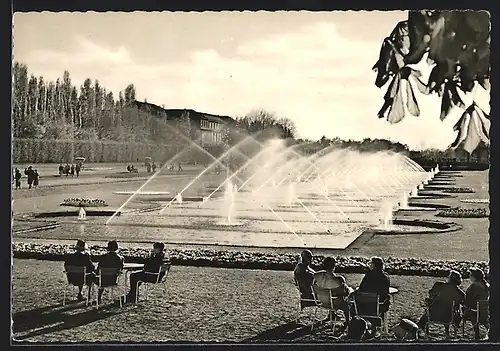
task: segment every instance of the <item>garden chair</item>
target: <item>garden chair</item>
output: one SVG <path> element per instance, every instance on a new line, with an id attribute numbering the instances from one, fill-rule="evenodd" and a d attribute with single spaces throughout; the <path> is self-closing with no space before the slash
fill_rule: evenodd
<path id="1" fill-rule="evenodd" d="M 152 289 L 156 287 L 161 285 L 163 287 L 163 291 L 166 295 L 167 290 L 166 281 L 170 270 L 171 264 L 169 263 L 165 263 L 160 266 L 159 271 L 154 273 L 152 272 L 144 272 L 152 277 L 154 282 L 142 282 L 145 292 L 145 300 L 148 301 L 148 292 L 150 288 Z M 139 296 L 139 281 L 136 290 L 136 302 L 138 302 Z"/>
<path id="2" fill-rule="evenodd" d="M 298 298 L 299 306 L 299 310 L 297 315 L 296 322 L 299 323 L 301 314 L 304 309 L 309 307 L 313 307 L 316 309 L 317 307 L 317 302 L 314 297 L 314 295 L 312 299 L 303 298 L 302 295 L 298 281 L 294 278 L 294 283 L 299 295 L 299 300 Z M 315 311 L 316 314 L 316 310 Z"/>
<path id="3" fill-rule="evenodd" d="M 344 299 L 344 294 L 338 296 L 335 291 L 336 289 L 332 289 L 324 288 L 313 285 L 312 287 L 315 300 L 317 307 L 314 316 L 314 321 L 311 329 L 312 331 L 314 327 L 314 323 L 317 321 L 316 317 L 316 313 L 318 309 L 324 309 L 328 311 L 329 315 L 329 321 L 332 325 L 333 333 L 335 334 L 336 323 L 339 321 L 338 317 L 338 313 L 342 310 L 336 307 L 335 306 L 335 300 L 340 300 Z M 348 316 L 345 316 L 346 320 L 348 320 Z M 332 315 L 334 316 L 332 320 Z"/>
<path id="4" fill-rule="evenodd" d="M 462 330 L 462 337 L 466 336 L 465 335 L 465 326 L 468 320 L 471 322 L 474 329 L 478 328 L 479 331 L 479 325 L 485 325 L 488 329 L 489 325 L 489 300 L 478 300 L 477 302 L 476 309 L 472 309 L 465 306 L 464 305 L 462 309 L 463 313 Z"/>
<path id="5" fill-rule="evenodd" d="M 67 283 L 64 288 L 63 297 L 63 306 L 65 305 L 66 299 L 66 294 L 70 288 L 73 292 L 75 287 L 82 286 L 87 286 L 87 289 L 91 289 L 91 285 L 86 284 L 87 282 L 87 276 L 91 274 L 86 272 L 86 267 L 74 266 L 67 266 L 63 272 L 66 278 Z M 88 306 L 89 302 L 89 294 L 87 293 L 86 305 Z"/>
<path id="6" fill-rule="evenodd" d="M 384 333 L 384 334 L 388 334 L 388 327 L 386 315 L 380 312 L 380 306 L 381 304 L 379 296 L 377 293 L 365 292 L 361 292 L 357 291 L 352 294 L 352 299 L 354 306 L 354 311 L 355 315 L 365 319 L 372 320 L 376 320 L 380 322 L 380 326 Z"/>
<path id="7" fill-rule="evenodd" d="M 98 289 L 104 289 L 104 291 L 109 290 L 111 299 L 113 300 L 115 295 L 114 293 L 117 288 L 119 289 L 119 279 L 122 273 L 122 268 L 99 268 L 96 278 L 97 278 L 97 288 L 95 296 L 96 306 L 97 310 L 99 308 Z M 120 297 L 119 302 L 122 308 L 122 300 Z"/>
<path id="8" fill-rule="evenodd" d="M 428 318 L 427 322 L 424 328 L 424 331 L 427 339 L 431 338 L 430 337 L 429 330 L 429 326 L 434 324 L 446 326 L 453 326 L 453 331 L 456 336 L 456 329 L 453 323 L 456 307 L 455 309 L 456 304 L 455 301 L 446 301 L 438 299 L 434 300 L 426 299 L 426 311 Z"/>

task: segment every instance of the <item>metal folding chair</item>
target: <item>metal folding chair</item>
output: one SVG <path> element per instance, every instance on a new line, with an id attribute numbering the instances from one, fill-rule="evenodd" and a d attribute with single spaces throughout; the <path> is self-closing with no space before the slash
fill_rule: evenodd
<path id="1" fill-rule="evenodd" d="M 386 316 L 380 312 L 380 306 L 381 304 L 379 296 L 377 293 L 365 292 L 361 292 L 357 291 L 352 294 L 352 300 L 354 304 L 354 310 L 356 315 L 362 318 L 379 320 L 382 331 L 383 330 L 384 334 L 388 334 L 388 325 Z"/>
<path id="2" fill-rule="evenodd" d="M 294 283 L 297 290 L 299 299 L 298 298 L 299 307 L 296 322 L 299 323 L 302 311 L 306 308 L 313 307 L 313 308 L 317 308 L 317 302 L 314 297 L 314 294 L 312 299 L 307 299 L 302 297 L 302 295 L 298 281 L 294 278 Z"/>
<path id="3" fill-rule="evenodd" d="M 344 298 L 343 296 L 337 296 L 331 293 L 334 289 L 323 288 L 313 284 L 312 289 L 315 298 L 316 306 L 317 307 L 314 316 L 314 321 L 311 329 L 312 331 L 314 327 L 314 323 L 317 321 L 316 317 L 316 313 L 318 309 L 326 309 L 329 314 L 329 320 L 332 325 L 333 333 L 335 333 L 336 324 L 339 320 L 338 317 L 338 313 L 341 309 L 335 307 L 335 300 L 340 300 Z M 348 319 L 348 316 L 345 316 L 346 320 Z M 334 316 L 332 320 L 332 315 Z"/>
<path id="4" fill-rule="evenodd" d="M 154 282 L 142 282 L 145 291 L 145 300 L 148 301 L 148 292 L 150 288 L 152 289 L 160 285 L 163 287 L 164 294 L 168 293 L 167 292 L 166 280 L 168 276 L 171 267 L 171 263 L 165 263 L 161 265 L 161 266 L 158 272 L 152 273 L 154 272 L 143 272 L 153 277 Z M 136 302 L 138 302 L 139 296 L 139 285 L 141 282 L 137 282 L 136 293 Z"/>
<path id="5" fill-rule="evenodd" d="M 489 299 L 483 300 L 478 300 L 476 304 L 476 309 L 472 309 L 466 306 L 463 306 L 462 311 L 463 311 L 462 332 L 462 337 L 466 336 L 465 335 L 465 325 L 469 320 L 474 328 L 479 328 L 480 325 L 485 325 L 483 326 L 489 327 Z"/>
<path id="6" fill-rule="evenodd" d="M 87 289 L 91 289 L 91 285 L 87 285 L 87 278 L 91 273 L 86 273 L 86 267 L 74 266 L 67 266 L 63 271 L 67 282 L 64 288 L 63 297 L 63 305 L 65 305 L 66 300 L 66 296 L 69 287 L 72 290 L 74 290 L 74 287 L 83 286 L 87 286 Z M 87 292 L 86 304 L 88 307 L 89 301 L 89 295 Z"/>
<path id="7" fill-rule="evenodd" d="M 119 289 L 119 279 L 122 273 L 122 268 L 102 268 L 98 270 L 97 279 L 97 289 L 95 294 L 96 308 L 99 308 L 98 290 L 103 289 L 104 291 L 109 290 L 112 300 L 114 299 L 115 293 L 114 295 L 115 289 Z M 119 302 L 122 308 L 122 300 L 120 297 Z"/>
<path id="8" fill-rule="evenodd" d="M 456 329 L 453 323 L 455 314 L 455 301 L 450 302 L 437 299 L 433 301 L 426 299 L 426 311 L 428 319 L 424 329 L 425 334 L 427 339 L 430 339 L 429 328 L 432 325 L 453 326 L 454 333 L 456 336 Z"/>

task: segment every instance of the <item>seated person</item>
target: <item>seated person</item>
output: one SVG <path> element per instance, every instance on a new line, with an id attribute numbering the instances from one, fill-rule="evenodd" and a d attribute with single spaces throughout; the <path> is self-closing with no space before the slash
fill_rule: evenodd
<path id="1" fill-rule="evenodd" d="M 463 282 L 459 272 L 452 270 L 451 269 L 447 282 L 436 282 L 429 291 L 429 298 L 425 300 L 432 312 L 434 320 L 452 318 L 452 323 L 457 327 L 460 322 L 460 305 L 463 303 L 465 294 L 458 286 Z M 420 319 L 418 323 L 419 328 L 423 330 L 427 325 L 428 319 L 427 310 Z M 446 336 L 449 336 L 449 324 L 444 323 Z M 454 303 L 454 307 L 453 316 L 451 316 L 451 304 Z"/>
<path id="2" fill-rule="evenodd" d="M 470 276 L 471 283 L 465 292 L 464 307 L 464 320 L 469 320 L 473 322 L 474 326 L 475 339 L 480 339 L 479 330 L 479 324 L 489 325 L 488 316 L 489 311 L 484 311 L 480 310 L 479 321 L 477 321 L 477 302 L 481 300 L 489 300 L 489 283 L 485 280 L 485 276 L 483 271 L 479 269 L 471 269 Z"/>
<path id="3" fill-rule="evenodd" d="M 390 286 L 390 280 L 389 276 L 385 273 L 384 268 L 384 264 L 382 259 L 378 257 L 373 257 L 371 261 L 370 269 L 365 275 L 359 287 L 358 292 L 365 292 L 376 293 L 379 295 L 380 307 L 380 313 L 383 314 L 387 312 L 389 308 L 390 302 L 389 288 Z"/>
<path id="4" fill-rule="evenodd" d="M 301 297 L 301 299 L 314 300 L 312 288 L 314 277 L 315 271 L 309 266 L 312 262 L 312 252 L 309 250 L 304 250 L 301 254 L 301 260 L 296 266 L 294 270 L 294 278 L 298 286 Z M 301 301 L 301 309 L 307 306 L 313 306 L 315 305 L 314 301 Z"/>
<path id="5" fill-rule="evenodd" d="M 117 253 L 118 245 L 117 241 L 113 240 L 108 242 L 107 249 L 107 253 L 98 257 L 97 262 L 98 260 L 98 264 L 97 273 L 100 269 L 113 268 L 122 270 L 124 265 L 124 260 L 123 256 L 122 256 Z M 98 292 L 98 302 L 101 303 L 101 300 L 104 289 L 99 287 Z M 116 280 L 112 282 L 110 281 L 104 281 L 100 282 L 105 286 L 108 286 L 116 284 Z M 96 279 L 96 284 L 100 283 Z"/>
<path id="6" fill-rule="evenodd" d="M 69 267 L 86 267 L 86 274 L 85 281 L 82 280 L 84 279 L 76 276 L 77 275 L 68 274 L 68 278 L 70 283 L 74 282 L 78 287 L 79 291 L 77 297 L 77 299 L 81 301 L 84 299 L 82 295 L 83 284 L 86 284 L 88 287 L 88 297 L 90 300 L 91 292 L 91 288 L 92 284 L 95 280 L 94 266 L 91 260 L 89 253 L 86 252 L 87 246 L 85 242 L 81 240 L 78 240 L 74 248 L 75 252 L 66 256 L 64 264 L 65 271 Z"/>
<path id="7" fill-rule="evenodd" d="M 334 273 L 336 265 L 335 259 L 331 257 L 326 257 L 323 262 L 323 270 L 316 272 L 313 277 L 313 284 L 319 287 L 324 288 L 331 289 L 331 293 L 333 297 L 343 297 L 340 299 L 334 299 L 334 307 L 342 310 L 345 317 L 345 322 L 344 327 L 346 327 L 350 319 L 350 313 L 347 298 L 353 290 L 347 285 L 344 277 Z"/>
<path id="8" fill-rule="evenodd" d="M 158 276 L 156 275 L 159 271 L 162 265 L 168 261 L 165 256 L 164 249 L 164 244 L 159 242 L 153 243 L 153 252 L 151 256 L 144 261 L 144 267 L 142 271 L 130 274 L 130 290 L 126 297 L 126 302 L 136 302 L 136 289 L 140 286 L 141 282 L 145 282 L 152 283 L 156 282 Z M 164 272 L 160 277 L 161 280 L 163 278 Z"/>

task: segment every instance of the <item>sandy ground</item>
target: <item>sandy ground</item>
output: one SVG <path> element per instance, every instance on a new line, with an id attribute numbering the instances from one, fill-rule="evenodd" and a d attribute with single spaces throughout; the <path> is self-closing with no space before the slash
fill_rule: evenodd
<path id="1" fill-rule="evenodd" d="M 169 275 L 166 295 L 160 287 L 150 293 L 150 300 L 121 308 L 110 301 L 98 310 L 93 306 L 86 307 L 84 303 L 71 303 L 62 307 L 62 296 L 64 285 L 61 262 L 15 259 L 13 269 L 13 329 L 16 340 L 47 342 L 124 341 L 178 341 L 264 342 L 277 341 L 285 342 L 334 341 L 330 326 L 320 326 L 311 331 L 310 327 L 312 310 L 302 313 L 301 324 L 294 323 L 298 313 L 298 293 L 293 284 L 293 272 L 205 268 L 173 266 Z M 391 285 L 399 289 L 391 309 L 389 325 L 392 326 L 403 317 L 417 321 L 423 311 L 421 304 L 428 290 L 436 280 L 435 278 L 391 276 Z M 357 286 L 362 278 L 360 274 L 347 274 L 346 278 L 349 285 Z M 431 330 L 433 338 L 442 338 L 443 328 L 436 325 Z M 325 317 L 325 312 L 320 310 L 319 315 Z M 466 288 L 469 283 L 465 281 L 462 288 Z M 470 326 L 466 336 L 470 337 Z"/>

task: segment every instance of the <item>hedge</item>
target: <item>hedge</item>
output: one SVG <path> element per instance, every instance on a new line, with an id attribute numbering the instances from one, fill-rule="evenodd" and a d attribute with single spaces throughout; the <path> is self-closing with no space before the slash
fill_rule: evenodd
<path id="1" fill-rule="evenodd" d="M 17 164 L 30 163 L 48 163 L 73 162 L 75 157 L 85 157 L 87 162 L 95 163 L 100 162 L 134 162 L 138 159 L 142 162 L 147 157 L 151 157 L 158 162 L 172 158 L 181 149 L 176 145 L 161 144 L 131 143 L 104 141 L 58 140 L 32 139 L 24 139 L 14 138 L 12 148 L 13 162 Z"/>
<path id="2" fill-rule="evenodd" d="M 208 249 L 179 249 L 173 248 L 168 250 L 172 264 L 176 265 L 255 269 L 286 270 L 292 271 L 297 263 L 299 258 L 298 254 L 250 252 Z M 470 269 L 474 267 L 481 268 L 487 275 L 489 270 L 487 262 L 478 262 L 446 260 L 431 260 L 415 258 L 384 257 L 385 267 L 388 274 L 395 275 L 445 277 L 449 274 L 450 268 L 459 271 L 464 278 L 468 278 Z M 59 261 L 63 260 L 65 255 L 73 251 L 70 245 L 25 243 L 13 243 L 13 257 L 21 259 L 33 259 Z M 365 273 L 371 259 L 367 257 L 352 256 L 348 257 L 341 256 L 336 258 L 337 262 L 336 272 L 341 273 Z M 119 253 L 125 257 L 126 262 L 140 262 L 150 254 L 151 250 L 143 248 L 122 248 Z M 106 252 L 105 247 L 93 246 L 89 249 L 93 260 Z M 314 268 L 320 269 L 324 256 L 315 255 L 312 264 Z"/>

